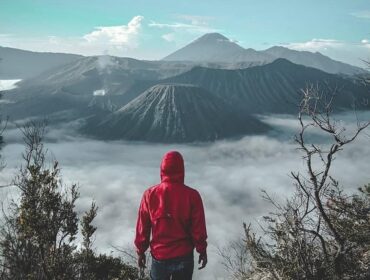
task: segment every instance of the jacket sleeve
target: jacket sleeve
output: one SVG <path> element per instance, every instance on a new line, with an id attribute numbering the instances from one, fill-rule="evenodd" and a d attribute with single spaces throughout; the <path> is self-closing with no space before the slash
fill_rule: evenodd
<path id="1" fill-rule="evenodd" d="M 143 254 L 148 249 L 150 241 L 151 223 L 149 211 L 145 193 L 144 194 L 141 201 L 140 206 L 138 213 L 138 215 L 136 227 L 136 233 L 135 242 L 136 250 L 138 254 Z"/>
<path id="2" fill-rule="evenodd" d="M 193 243 L 196 249 L 196 250 L 199 254 L 206 253 L 207 243 L 206 241 L 207 237 L 207 233 L 206 229 L 204 209 L 201 197 L 199 193 L 195 192 L 193 203 L 191 218 L 192 219 L 191 224 L 191 234 Z"/>

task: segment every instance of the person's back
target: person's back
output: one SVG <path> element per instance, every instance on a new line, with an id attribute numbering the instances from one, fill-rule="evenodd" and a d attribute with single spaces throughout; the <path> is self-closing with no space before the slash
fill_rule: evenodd
<path id="1" fill-rule="evenodd" d="M 174 279 L 191 279 L 194 265 L 193 260 L 193 254 L 194 246 L 200 255 L 199 262 L 202 262 L 202 268 L 206 265 L 207 261 L 206 249 L 207 245 L 206 241 L 207 237 L 204 213 L 202 201 L 198 192 L 184 184 L 184 164 L 181 154 L 177 152 L 169 152 L 164 157 L 161 164 L 161 183 L 148 189 L 144 193 L 140 206 L 137 224 L 135 243 L 139 257 L 139 267 L 145 266 L 145 256 L 144 254 L 150 243 L 150 247 L 153 258 L 151 273 L 151 279 L 169 279 L 170 275 Z M 152 237 L 150 241 L 150 233 L 152 233 Z"/>

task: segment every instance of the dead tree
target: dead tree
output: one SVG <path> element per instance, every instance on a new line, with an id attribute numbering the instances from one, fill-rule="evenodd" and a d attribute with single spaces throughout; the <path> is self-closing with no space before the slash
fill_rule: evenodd
<path id="1" fill-rule="evenodd" d="M 355 140 L 361 132 L 367 128 L 370 123 L 357 120 L 357 129 L 348 132 L 342 124 L 334 119 L 332 106 L 335 95 L 328 97 L 320 92 L 319 88 L 312 85 L 302 91 L 303 97 L 300 107 L 298 118 L 300 129 L 295 138 L 298 149 L 302 153 L 305 165 L 305 172 L 292 172 L 291 176 L 295 187 L 295 193 L 283 204 L 279 203 L 264 192 L 263 197 L 274 206 L 275 211 L 264 217 L 265 224 L 262 228 L 262 236 L 255 233 L 250 225 L 244 225 L 245 233 L 245 245 L 250 256 L 250 269 L 240 279 L 307 279 L 311 280 L 358 279 L 370 279 L 370 208 L 369 187 L 363 189 L 363 193 L 356 195 L 348 195 L 340 188 L 339 183 L 331 175 L 330 171 L 336 156 L 349 144 Z M 319 145 L 307 142 L 307 134 L 312 130 L 318 130 L 329 139 L 329 144 Z"/>

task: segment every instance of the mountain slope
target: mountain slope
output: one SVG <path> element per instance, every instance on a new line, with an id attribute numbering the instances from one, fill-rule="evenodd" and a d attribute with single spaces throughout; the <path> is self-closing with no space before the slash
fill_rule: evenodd
<path id="1" fill-rule="evenodd" d="M 147 62 L 123 60 L 131 64 L 127 70 L 124 66 L 107 66 L 101 70 L 96 64 L 99 58 L 86 58 L 62 67 L 57 71 L 53 71 L 39 79 L 24 81 L 17 89 L 5 92 L 3 99 L 14 103 L 7 105 L 5 109 L 8 115 L 15 118 L 40 115 L 45 111 L 47 102 L 53 102 L 49 95 L 77 96 L 80 104 L 76 110 L 83 110 L 87 109 L 94 110 L 112 111 L 125 105 L 140 95 L 144 91 L 157 84 L 166 84 L 170 83 L 191 84 L 205 89 L 236 110 L 250 114 L 279 113 L 296 114 L 301 97 L 301 91 L 310 83 L 319 84 L 324 92 L 329 93 L 331 89 L 338 88 L 339 93 L 335 100 L 335 106 L 339 109 L 350 109 L 355 99 L 359 102 L 363 100 L 368 100 L 370 90 L 360 83 L 355 83 L 352 79 L 327 73 L 316 69 L 294 64 L 284 59 L 279 59 L 269 64 L 242 69 L 232 70 L 196 67 L 184 73 L 170 78 L 150 80 L 151 77 L 157 77 L 157 72 L 148 71 L 141 74 L 140 67 L 146 67 Z M 369 107 L 362 104 L 357 104 L 357 109 L 368 109 Z M 56 107 L 53 103 L 49 107 Z M 123 61 L 117 65 L 123 65 Z"/>
<path id="2" fill-rule="evenodd" d="M 369 98 L 369 90 L 366 86 L 359 84 L 355 84 L 351 79 L 347 79 L 315 69 L 295 64 L 283 59 L 278 59 L 272 63 L 260 66 L 236 70 L 212 69 L 200 67 L 196 67 L 187 72 L 163 81 L 169 83 L 181 83 L 192 84 L 203 88 L 216 95 L 235 108 L 251 113 L 298 113 L 298 105 L 301 99 L 301 90 L 311 83 L 319 85 L 324 94 L 329 94 L 333 89 L 338 88 L 339 93 L 335 100 L 335 106 L 338 108 L 350 108 L 355 98 L 359 101 L 365 98 Z M 362 104 L 358 104 L 359 108 L 363 108 Z"/>
<path id="3" fill-rule="evenodd" d="M 41 98 L 47 95 L 65 94 L 85 97 L 88 103 L 96 96 L 114 96 L 118 95 L 121 97 L 113 99 L 120 102 L 116 106 L 121 106 L 132 100 L 135 96 L 130 96 L 129 90 L 132 86 L 135 88 L 137 84 L 144 85 L 147 80 L 156 80 L 161 77 L 155 70 L 151 70 L 151 64 L 146 62 L 127 58 L 119 58 L 107 56 L 98 56 L 96 57 L 85 57 L 54 69 L 31 79 L 24 80 L 19 83 L 17 88 L 6 93 L 6 97 L 14 101 L 18 101 L 30 98 Z"/>
<path id="4" fill-rule="evenodd" d="M 158 61 L 146 61 L 129 58 L 122 58 L 105 55 L 103 56 L 83 57 L 81 58 L 43 73 L 35 77 L 21 81 L 14 90 L 7 92 L 7 98 L 14 100 L 19 100 L 38 97 L 49 94 L 66 94 L 90 97 L 91 98 L 96 95 L 115 96 L 121 96 L 113 99 L 121 102 L 114 105 L 120 107 L 126 104 L 146 89 L 156 83 L 156 81 L 188 71 L 197 65 L 214 68 L 230 68 L 229 64 L 221 64 L 204 62 L 200 63 L 186 62 Z"/>
<path id="5" fill-rule="evenodd" d="M 54 68 L 68 63 L 76 60 L 83 57 L 79 55 L 58 53 L 54 53 L 34 52 L 11 48 L 3 47 L 0 46 L 0 79 L 24 79 L 34 77 L 46 71 Z"/>
<path id="6" fill-rule="evenodd" d="M 225 62 L 232 63 L 244 61 L 250 62 L 255 61 L 263 62 L 264 61 L 271 61 L 272 57 L 268 54 L 261 53 L 251 49 L 245 49 L 238 45 L 219 33 L 210 33 L 204 35 L 182 48 L 162 59 L 165 61 L 197 61 L 220 62 Z"/>
<path id="7" fill-rule="evenodd" d="M 222 35 L 217 33 L 210 33 L 204 35 L 182 48 L 162 59 L 165 61 L 179 61 L 210 62 L 227 63 L 234 66 L 228 68 L 243 68 L 270 63 L 279 58 L 284 58 L 289 60 L 294 63 L 316 68 L 329 73 L 352 75 L 366 72 L 364 69 L 334 60 L 319 53 L 314 53 L 306 51 L 297 51 L 282 47 L 273 47 L 266 50 L 258 51 L 250 48 L 245 49 Z"/>
<path id="8" fill-rule="evenodd" d="M 237 136 L 249 133 L 258 133 L 267 130 L 267 126 L 253 117 L 237 115 L 220 100 L 203 89 L 191 85 L 177 84 L 161 84 L 152 87 L 143 93 L 138 97 L 119 110 L 102 119 L 96 118 L 91 118 L 83 129 L 84 132 L 102 139 L 118 139 L 137 140 L 155 142 L 179 142 L 212 141 L 218 139 Z"/>
<path id="9" fill-rule="evenodd" d="M 303 65 L 319 69 L 328 73 L 332 73 L 333 74 L 338 73 L 350 75 L 360 74 L 365 72 L 364 69 L 357 67 L 338 61 L 332 59 L 318 52 L 314 53 L 307 51 L 298 51 L 282 47 L 275 46 L 264 51 L 263 52 L 278 58 L 284 58 L 294 63 Z"/>

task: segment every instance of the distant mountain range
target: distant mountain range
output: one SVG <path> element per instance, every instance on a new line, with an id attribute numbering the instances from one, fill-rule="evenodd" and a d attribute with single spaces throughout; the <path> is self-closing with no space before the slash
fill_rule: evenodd
<path id="1" fill-rule="evenodd" d="M 256 113 L 260 114 L 269 113 L 296 113 L 302 96 L 301 90 L 310 84 L 319 85 L 323 92 L 328 94 L 336 88 L 338 88 L 340 92 L 335 100 L 337 108 L 348 109 L 354 104 L 354 100 L 358 101 L 370 97 L 369 88 L 351 79 L 345 78 L 339 75 L 331 74 L 313 68 L 295 64 L 285 59 L 278 59 L 273 62 L 265 65 L 236 70 L 212 69 L 200 67 L 196 67 L 189 71 L 180 75 L 166 79 L 165 82 L 180 83 L 190 83 L 206 89 L 221 98 L 227 103 L 232 105 L 236 109 L 246 110 L 250 113 Z M 357 108 L 362 108 L 365 106 L 357 103 Z"/>
<path id="2" fill-rule="evenodd" d="M 269 63 L 278 58 L 284 58 L 294 63 L 316 68 L 329 73 L 351 75 L 364 73 L 364 69 L 334 60 L 317 52 L 315 53 L 304 51 L 297 51 L 282 47 L 273 47 L 263 51 L 257 51 L 251 48 L 245 49 L 240 46 L 226 37 L 218 33 L 208 33 L 182 48 L 167 56 L 162 60 L 169 61 L 194 61 L 223 62 L 236 63 L 246 62 L 264 64 Z"/>
<path id="3" fill-rule="evenodd" d="M 46 116 L 55 120 L 66 122 L 82 118 L 81 132 L 102 139 L 122 139 L 165 142 L 181 142 L 208 141 L 235 136 L 262 132 L 267 130 L 267 126 L 262 124 L 253 114 L 268 114 L 273 113 L 294 114 L 298 112 L 298 106 L 302 96 L 301 90 L 311 83 L 319 86 L 324 94 L 329 94 L 334 87 L 339 89 L 334 104 L 337 110 L 348 110 L 356 103 L 356 109 L 368 109 L 369 106 L 362 102 L 370 97 L 369 88 L 353 79 L 327 73 L 317 69 L 295 64 L 285 59 L 279 59 L 269 64 L 236 70 L 195 67 L 183 73 L 163 79 L 150 79 L 161 75 L 136 72 L 132 72 L 123 67 L 106 67 L 102 72 L 96 58 L 85 58 L 44 77 L 38 84 L 33 80 L 24 81 L 17 89 L 7 92 L 3 97 L 13 103 L 3 106 L 3 111 L 14 119 Z M 134 69 L 132 64 L 129 69 Z"/>
<path id="4" fill-rule="evenodd" d="M 161 61 L 146 61 L 108 56 L 78 57 L 69 57 L 70 61 L 58 66 L 48 64 L 49 69 L 20 82 L 16 89 L 4 92 L 3 101 L 0 105 L 3 115 L 9 115 L 13 120 L 34 117 L 48 117 L 51 122 L 57 121 L 68 122 L 80 119 L 80 132 L 102 139 L 122 139 L 161 142 L 183 142 L 206 141 L 264 132 L 269 128 L 256 118 L 255 115 L 276 113 L 289 114 L 297 113 L 302 94 L 301 90 L 310 84 L 318 85 L 324 96 L 337 89 L 337 94 L 334 105 L 336 110 L 350 110 L 356 103 L 356 109 L 367 110 L 370 106 L 367 101 L 370 96 L 369 86 L 360 82 L 356 77 L 340 74 L 332 74 L 313 67 L 308 67 L 284 58 L 273 59 L 269 62 L 272 56 L 292 56 L 291 60 L 307 58 L 307 63 L 314 63 L 314 59 L 308 57 L 321 58 L 322 65 L 331 65 L 332 69 L 336 67 L 352 69 L 350 65 L 342 65 L 322 55 L 303 52 L 298 52 L 277 47 L 250 56 L 254 51 L 246 51 L 220 34 L 207 34 L 191 44 L 187 51 L 190 55 L 195 43 L 197 53 L 206 50 L 201 48 L 204 41 L 209 42 L 216 39 L 217 43 L 207 45 L 210 57 L 217 57 L 222 51 L 224 56 L 235 57 L 235 62 L 195 61 L 171 61 L 174 57 L 178 57 L 182 50 Z M 238 62 L 236 52 L 256 60 Z"/>
<path id="5" fill-rule="evenodd" d="M 63 65 L 70 62 L 75 61 L 83 56 L 71 54 L 53 53 L 48 53 L 34 52 L 11 48 L 3 47 L 0 46 L 0 79 L 25 79 L 33 77 L 53 68 Z"/>
<path id="6" fill-rule="evenodd" d="M 113 60 L 118 61 L 125 61 L 120 63 L 120 67 L 124 66 L 128 70 L 132 65 L 134 69 L 141 68 L 146 65 L 147 69 L 160 71 L 162 75 L 170 76 L 189 69 L 194 66 L 201 66 L 213 68 L 232 69 L 240 69 L 269 63 L 278 58 L 284 58 L 294 63 L 316 68 L 329 73 L 350 75 L 368 73 L 364 69 L 334 60 L 317 52 L 297 51 L 278 46 L 272 47 L 266 50 L 258 51 L 250 48 L 246 49 L 240 46 L 226 37 L 218 33 L 208 33 L 199 38 L 182 48 L 167 56 L 160 61 L 143 61 L 129 58 L 109 57 Z M 27 79 L 39 76 L 42 73 L 48 72 L 56 69 L 60 66 L 65 65 L 83 58 L 83 56 L 73 54 L 33 52 L 0 46 L 0 79 Z"/>
<path id="7" fill-rule="evenodd" d="M 245 49 L 238 45 L 219 33 L 210 33 L 202 36 L 184 47 L 165 57 L 163 60 L 168 61 L 196 61 L 221 62 L 235 63 L 242 62 L 255 62 L 262 63 L 271 62 L 275 57 L 268 54 L 256 51 L 252 49 Z"/>

